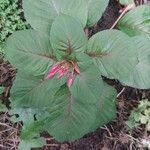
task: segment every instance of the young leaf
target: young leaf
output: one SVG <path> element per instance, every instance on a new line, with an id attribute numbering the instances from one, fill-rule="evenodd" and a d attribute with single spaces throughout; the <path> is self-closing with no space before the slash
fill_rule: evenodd
<path id="1" fill-rule="evenodd" d="M 108 4 L 109 0 L 86 0 L 88 4 L 88 14 L 87 27 L 90 27 L 97 23 L 98 21 L 102 16 L 102 15 L 106 8 Z"/>
<path id="2" fill-rule="evenodd" d="M 126 78 L 133 69 L 137 63 L 136 50 L 134 47 L 134 46 L 129 37 L 120 31 L 116 30 L 106 30 L 96 34 L 89 40 L 87 52 L 86 52 L 93 60 L 94 64 L 98 67 L 101 72 L 102 75 L 108 77 L 108 78 L 119 79 Z"/>
<path id="3" fill-rule="evenodd" d="M 53 55 L 52 49 L 50 45 L 49 37 L 43 34 L 37 32 L 33 30 L 26 30 L 24 31 L 18 31 L 8 38 L 7 42 L 7 46 L 6 57 L 18 70 L 23 72 L 26 73 L 34 75 L 34 76 L 41 75 L 45 74 L 46 70 L 53 64 L 55 58 Z"/>
<path id="4" fill-rule="evenodd" d="M 33 28 L 37 30 L 45 33 L 49 33 L 53 21 L 56 17 L 62 13 L 73 17 L 75 18 L 81 22 L 83 27 L 85 27 L 87 20 L 87 15 L 88 13 L 86 0 L 46 0 L 27 0 L 23 0 L 23 6 L 25 14 L 25 18 L 27 19 L 28 23 L 30 23 Z"/>
<path id="5" fill-rule="evenodd" d="M 81 52 L 85 51 L 87 44 L 87 39 L 84 32 L 82 27 L 80 23 L 81 22 L 79 22 L 73 18 L 69 16 L 65 15 L 61 15 L 57 17 L 53 23 L 52 26 L 50 34 L 50 39 L 53 50 L 54 48 L 54 52 L 59 58 L 59 56 L 66 57 L 72 54 L 73 53 L 77 52 Z"/>
<path id="6" fill-rule="evenodd" d="M 149 29 L 150 23 L 150 19 L 149 21 L 150 13 L 150 6 L 146 5 L 142 5 L 144 6 L 139 6 L 134 8 L 134 9 L 130 11 L 120 20 L 119 25 L 119 29 L 120 29 L 124 32 L 130 36 L 140 35 L 144 33 L 145 34 L 146 34 L 150 35 L 150 27 Z"/>
<path id="7" fill-rule="evenodd" d="M 135 46 L 134 50 L 135 49 L 136 49 L 138 54 L 138 61 L 139 61 L 135 68 L 132 70 L 128 77 L 128 78 L 121 79 L 120 81 L 124 84 L 128 86 L 129 86 L 141 89 L 149 89 L 150 87 L 150 79 L 149 81 L 150 73 L 150 60 L 149 62 L 150 56 L 150 49 L 149 51 L 150 45 L 150 37 L 145 35 L 143 35 L 138 36 L 132 38 L 134 39 L 132 39 Z"/>

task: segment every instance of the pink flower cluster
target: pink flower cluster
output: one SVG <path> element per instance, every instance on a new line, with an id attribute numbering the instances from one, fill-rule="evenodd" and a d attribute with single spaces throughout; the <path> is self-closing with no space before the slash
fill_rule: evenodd
<path id="1" fill-rule="evenodd" d="M 76 75 L 80 75 L 80 70 L 76 62 L 70 61 L 63 61 L 61 62 L 60 62 L 56 64 L 53 66 L 48 74 L 45 79 L 48 80 L 50 79 L 57 74 L 58 75 L 57 78 L 58 79 L 62 78 L 63 76 L 67 76 L 68 80 L 67 83 L 68 87 L 71 87 L 74 81 Z"/>

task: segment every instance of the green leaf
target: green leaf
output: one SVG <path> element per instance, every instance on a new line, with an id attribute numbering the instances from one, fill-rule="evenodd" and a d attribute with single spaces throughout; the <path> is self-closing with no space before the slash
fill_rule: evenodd
<path id="1" fill-rule="evenodd" d="M 149 107 L 150 107 L 150 101 L 147 99 L 142 99 L 139 103 L 138 108 L 141 110 L 139 111 L 143 111 Z"/>
<path id="2" fill-rule="evenodd" d="M 60 89 L 60 90 L 57 94 L 55 99 L 55 103 L 53 107 L 57 106 L 60 110 L 61 111 L 60 115 L 55 118 L 52 123 L 51 126 L 47 126 L 47 128 L 50 134 L 54 136 L 57 140 L 62 141 L 73 141 L 80 138 L 86 134 L 105 124 L 110 121 L 116 117 L 116 110 L 115 106 L 114 99 L 104 99 L 107 97 L 112 98 L 107 95 L 106 97 L 99 97 L 100 98 L 96 100 L 98 101 L 94 103 L 93 99 L 90 99 L 91 95 L 91 94 L 86 93 L 90 97 L 86 99 L 88 96 L 84 97 L 80 97 L 80 94 L 76 95 L 76 91 L 72 91 L 74 90 L 74 87 L 71 91 L 71 94 L 67 89 Z M 111 95 L 113 91 L 109 90 L 109 95 Z M 105 89 L 105 86 L 101 85 L 102 86 L 100 87 Z M 81 90 L 81 94 L 82 92 L 84 96 L 84 89 L 83 92 Z M 81 86 L 80 84 L 78 89 L 82 89 L 79 87 Z M 108 102 L 104 104 L 104 101 Z M 49 123 L 51 118 L 49 119 Z M 101 89 L 100 92 L 98 93 L 101 93 Z M 96 94 L 95 97 L 97 96 Z"/>
<path id="3" fill-rule="evenodd" d="M 69 55 L 73 54 L 72 53 L 85 51 L 87 44 L 87 39 L 84 32 L 82 27 L 80 23 L 78 21 L 71 17 L 66 15 L 59 15 L 61 16 L 57 17 L 52 25 L 50 36 L 51 43 L 53 50 L 54 48 L 54 53 L 59 57 L 61 56 L 66 57 Z"/>
<path id="4" fill-rule="evenodd" d="M 98 21 L 102 16 L 102 15 L 106 8 L 108 4 L 109 0 L 87 0 L 88 6 L 88 14 L 87 27 L 90 27 L 97 23 Z"/>
<path id="5" fill-rule="evenodd" d="M 135 121 L 134 118 L 130 118 L 129 120 L 125 122 L 127 126 L 131 129 L 138 127 L 140 124 L 140 123 Z"/>
<path id="6" fill-rule="evenodd" d="M 98 102 L 99 99 L 102 93 L 101 92 L 103 89 L 103 84 L 104 84 L 100 75 L 100 72 L 95 65 L 91 62 L 79 62 L 78 65 L 80 69 L 81 73 L 80 75 L 77 75 L 73 84 L 70 89 L 72 95 L 79 101 L 83 103 L 94 103 Z"/>
<path id="7" fill-rule="evenodd" d="M 138 54 L 138 63 L 129 75 L 128 78 L 125 78 L 121 80 L 122 83 L 128 86 L 129 86 L 141 89 L 149 89 L 150 87 L 150 79 L 149 81 L 150 73 L 150 49 L 149 51 L 150 43 L 150 37 L 145 35 L 142 35 L 138 36 L 132 38 L 134 39 L 132 39 Z"/>
<path id="8" fill-rule="evenodd" d="M 19 144 L 18 150 L 31 150 L 31 148 L 39 148 L 43 147 L 46 143 L 44 138 L 35 138 L 31 139 L 21 140 Z"/>
<path id="9" fill-rule="evenodd" d="M 0 94 L 2 94 L 4 92 L 5 88 L 6 87 L 0 87 Z"/>
<path id="10" fill-rule="evenodd" d="M 107 77 L 109 78 L 118 79 L 127 78 L 129 74 L 133 69 L 137 63 L 136 50 L 134 47 L 134 46 L 129 37 L 120 31 L 116 30 L 105 30 L 94 35 L 89 41 L 88 45 L 88 49 L 86 52 L 88 55 L 92 57 L 94 64 L 98 67 L 101 72 L 102 75 Z"/>
<path id="11" fill-rule="evenodd" d="M 65 88 L 63 87 L 57 94 L 55 98 L 55 102 L 53 105 L 53 107 L 57 107 L 55 111 L 58 112 L 58 110 L 60 114 L 55 117 L 51 123 L 49 127 L 47 124 L 47 128 L 50 134 L 54 136 L 57 140 L 62 141 L 72 141 L 80 138 L 92 130 L 90 129 L 94 122 L 96 118 L 96 112 L 95 108 L 96 108 L 95 104 L 92 104 L 92 100 L 91 98 L 91 102 L 87 103 L 83 100 L 87 101 L 83 96 L 82 101 L 81 103 L 81 97 L 78 101 L 78 98 L 71 94 L 67 87 Z M 50 118 L 49 121 L 50 123 Z"/>
<path id="12" fill-rule="evenodd" d="M 117 117 L 116 114 L 117 110 L 116 109 L 116 100 L 117 94 L 116 90 L 112 87 L 105 83 L 104 84 L 102 87 L 101 91 L 101 95 L 98 102 L 96 106 L 97 106 L 97 116 L 95 120 L 93 127 L 92 125 L 93 130 L 97 129 L 99 127 L 104 126 L 102 125 L 106 124 Z"/>
<path id="13" fill-rule="evenodd" d="M 119 0 L 120 4 L 124 5 L 133 4 L 134 4 L 134 0 Z"/>
<path id="14" fill-rule="evenodd" d="M 29 76 L 21 74 L 18 74 L 11 91 L 12 109 L 15 108 L 43 108 L 48 106 L 51 105 L 54 96 L 56 92 L 60 87 L 60 86 L 64 84 L 66 79 L 64 78 L 60 80 L 57 80 L 55 77 L 49 80 L 43 80 L 43 77 L 36 77 L 36 78 L 30 75 Z M 19 109 L 18 112 L 20 112 Z"/>
<path id="15" fill-rule="evenodd" d="M 0 103 L 0 112 L 4 112 L 8 111 L 7 107 L 3 104 L 2 103 L 1 101 Z"/>
<path id="16" fill-rule="evenodd" d="M 144 115 L 148 117 L 150 117 L 150 106 L 148 110 L 148 108 L 144 110 Z M 147 107 L 148 107 L 148 106 L 147 105 Z"/>
<path id="17" fill-rule="evenodd" d="M 47 126 L 49 126 L 51 122 L 52 121 L 53 121 L 54 114 L 51 110 L 51 113 L 47 111 L 49 111 L 48 109 L 43 111 L 44 110 L 38 109 L 38 111 L 36 115 L 35 115 L 37 120 L 39 121 L 33 121 L 35 122 L 31 121 L 30 123 L 30 121 L 26 124 L 24 124 L 21 132 L 21 138 L 24 139 L 30 139 L 34 137 L 38 137 L 43 131 L 47 131 Z M 53 115 L 51 114 L 52 112 L 53 114 Z M 24 121 L 23 119 L 22 121 Z"/>
<path id="18" fill-rule="evenodd" d="M 7 41 L 7 45 L 6 58 L 20 71 L 30 74 L 35 75 L 33 76 L 41 75 L 45 74 L 47 70 L 52 65 L 55 58 L 53 55 L 52 49 L 50 45 L 49 37 L 43 34 L 37 32 L 33 30 L 27 30 L 23 31 L 19 31 L 14 33 Z"/>
<path id="19" fill-rule="evenodd" d="M 62 13 L 73 17 L 80 21 L 81 21 L 83 28 L 86 24 L 87 20 L 87 15 L 88 13 L 86 0 L 69 0 L 71 1 L 65 0 L 33 0 L 23 0 L 23 6 L 25 14 L 25 17 L 28 22 L 29 23 L 30 23 L 33 28 L 37 30 L 42 32 L 49 33 L 52 23 L 56 17 Z"/>
<path id="20" fill-rule="evenodd" d="M 37 110 L 32 108 L 25 108 L 27 107 L 22 108 L 24 107 L 20 108 L 16 107 L 16 109 L 15 106 L 11 106 L 14 107 L 14 109 L 10 110 L 10 114 L 13 115 L 15 115 L 11 117 L 11 121 L 15 122 L 14 123 L 18 122 L 23 121 L 24 125 L 30 124 L 32 124 L 30 123 L 35 121 L 34 116 L 38 111 L 38 108 Z M 18 117 L 14 116 L 17 115 L 16 114 L 20 116 Z"/>
<path id="21" fill-rule="evenodd" d="M 146 116 L 142 115 L 140 119 L 140 120 L 142 124 L 147 124 L 148 120 L 149 120 L 148 116 Z"/>
<path id="22" fill-rule="evenodd" d="M 143 115 L 142 116 L 141 112 L 137 111 L 138 112 L 134 111 L 136 112 L 133 111 L 132 117 L 133 116 L 135 121 L 138 122 L 139 122 L 141 118 Z"/>
<path id="23" fill-rule="evenodd" d="M 130 36 L 140 35 L 144 33 L 145 34 L 146 34 L 150 35 L 150 27 L 149 29 L 150 23 L 150 6 L 148 5 L 142 5 L 144 6 L 140 6 L 136 7 L 130 11 L 120 20 L 119 25 L 119 29 L 124 32 Z"/>

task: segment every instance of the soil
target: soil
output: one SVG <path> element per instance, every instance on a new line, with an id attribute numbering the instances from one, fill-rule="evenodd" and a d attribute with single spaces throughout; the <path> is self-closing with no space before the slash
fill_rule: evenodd
<path id="1" fill-rule="evenodd" d="M 118 98 L 118 105 L 117 103 L 118 111 L 118 117 L 113 121 L 106 126 L 103 127 L 98 129 L 94 132 L 86 135 L 82 138 L 76 141 L 72 142 L 59 143 L 52 137 L 47 133 L 45 132 L 40 135 L 44 137 L 45 137 L 47 141 L 47 144 L 43 147 L 45 148 L 33 149 L 36 150 L 111 150 L 130 150 L 128 149 L 135 150 L 144 150 L 140 144 L 140 139 L 142 138 L 146 139 L 149 138 L 150 140 L 150 135 L 147 135 L 145 131 L 145 126 L 141 126 L 135 130 L 129 131 L 125 123 L 131 111 L 138 105 L 138 101 L 142 98 L 143 92 L 145 96 L 145 97 L 150 99 L 150 90 L 145 90 L 145 91 L 134 89 L 129 87 L 123 87 L 119 82 L 115 80 L 111 80 L 104 78 L 105 81 L 109 84 L 115 87 L 119 94 L 121 92 L 123 88 L 124 88 L 124 90 L 120 95 Z M 115 0 L 110 0 L 109 6 L 107 8 L 102 17 L 99 21 L 97 25 L 90 29 L 91 36 L 92 35 L 103 30 L 110 29 L 111 27 L 117 19 L 119 15 L 119 11 L 121 7 Z M 16 70 L 7 62 L 1 57 L 0 60 L 0 86 L 2 85 L 6 87 L 6 88 L 5 92 L 1 95 L 0 99 L 3 99 L 3 102 L 8 104 L 9 92 L 10 89 L 14 80 Z M 1 135 L 1 139 L 5 139 L 7 137 L 8 133 L 7 134 Z M 7 122 L 9 122 L 9 125 L 12 126 L 14 127 L 14 125 L 10 125 L 11 124 L 7 116 Z M 20 5 L 21 4 L 21 0 L 19 0 Z M 5 150 L 4 148 L 0 149 L 1 150 Z M 15 130 L 17 128 L 15 125 Z M 10 131 L 13 132 L 15 131 Z"/>

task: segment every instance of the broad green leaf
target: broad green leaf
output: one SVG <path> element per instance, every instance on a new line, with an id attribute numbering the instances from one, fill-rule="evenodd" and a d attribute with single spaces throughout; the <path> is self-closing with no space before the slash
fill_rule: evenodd
<path id="1" fill-rule="evenodd" d="M 132 10 L 127 13 L 119 22 L 119 29 L 124 32 L 130 36 L 140 35 L 144 33 L 150 35 L 150 6 L 148 5 L 142 5 L 144 6 L 140 6 L 136 7 Z"/>
<path id="2" fill-rule="evenodd" d="M 56 95 L 55 100 L 53 105 L 54 109 L 56 107 L 55 111 L 57 112 L 59 111 L 58 115 L 54 118 L 53 119 L 51 123 L 50 124 L 51 119 L 51 117 L 47 123 L 47 128 L 50 134 L 60 141 L 72 141 L 80 138 L 92 130 L 90 129 L 94 122 L 96 118 L 96 104 L 92 103 L 92 99 L 91 98 L 91 102 L 87 103 L 86 102 L 87 100 L 82 97 L 82 101 L 70 93 L 70 92 L 67 87 L 65 88 L 63 87 Z M 48 127 L 48 123 L 50 123 L 49 125 Z"/>
<path id="3" fill-rule="evenodd" d="M 88 4 L 88 14 L 87 27 L 90 27 L 97 23 L 98 21 L 102 16 L 102 15 L 106 8 L 108 4 L 109 0 L 86 0 Z"/>
<path id="4" fill-rule="evenodd" d="M 135 49 L 137 50 L 138 56 L 138 61 L 139 61 L 135 68 L 132 70 L 128 77 L 121 80 L 122 83 L 128 86 L 129 86 L 141 89 L 149 89 L 150 87 L 150 79 L 149 81 L 150 75 L 150 44 L 150 37 L 145 35 L 138 36 L 134 37 L 133 38 L 133 43 L 135 43 Z"/>
<path id="5" fill-rule="evenodd" d="M 39 110 L 35 113 L 37 114 L 31 114 L 34 115 L 37 120 L 36 121 L 30 120 L 29 121 L 29 122 L 24 124 L 25 121 L 23 117 L 22 118 L 23 123 L 24 125 L 23 126 L 21 134 L 21 137 L 24 139 L 31 139 L 33 137 L 38 137 L 43 131 L 47 131 L 47 126 L 49 126 L 51 122 L 51 120 L 52 122 L 54 117 L 55 119 L 55 115 L 58 115 L 59 111 L 54 115 L 55 112 L 53 114 L 53 110 L 52 108 L 50 111 L 48 107 L 50 106 L 47 106 L 47 109 L 37 109 Z M 55 107 L 54 109 L 55 111 Z"/>
<path id="6" fill-rule="evenodd" d="M 35 138 L 31 139 L 29 139 L 23 140 L 22 138 L 19 144 L 18 150 L 31 150 L 31 148 L 39 148 L 43 147 L 46 143 L 44 138 Z"/>
<path id="7" fill-rule="evenodd" d="M 101 95 L 98 102 L 96 106 L 97 106 L 97 117 L 96 117 L 94 125 L 92 126 L 93 130 L 94 130 L 99 127 L 100 127 L 105 124 L 116 118 L 116 111 L 117 113 L 116 106 L 116 100 L 117 94 L 116 90 L 112 87 L 105 83 L 104 84 L 102 87 L 101 91 Z"/>
<path id="8" fill-rule="evenodd" d="M 18 74 L 11 91 L 12 109 L 15 108 L 43 108 L 48 106 L 51 105 L 53 98 L 56 92 L 60 87 L 60 86 L 64 84 L 66 79 L 57 80 L 55 77 L 49 80 L 44 80 L 43 77 L 37 78 L 34 77 L 30 75 L 29 76 L 20 74 Z"/>
<path id="9" fill-rule="evenodd" d="M 18 31 L 13 34 L 7 41 L 7 45 L 6 58 L 20 71 L 30 74 L 35 75 L 33 76 L 41 75 L 45 74 L 45 73 L 50 66 L 52 65 L 55 58 L 53 55 L 51 46 L 50 45 L 49 37 L 43 34 L 37 32 L 33 30 L 26 30 L 24 31 Z"/>
<path id="10" fill-rule="evenodd" d="M 124 5 L 133 4 L 134 2 L 134 0 L 119 0 L 120 4 Z"/>
<path id="11" fill-rule="evenodd" d="M 108 77 L 108 78 L 119 79 L 126 78 L 133 69 L 137 63 L 136 50 L 133 44 L 128 36 L 120 31 L 116 30 L 106 30 L 96 34 L 90 39 L 88 44 L 88 48 L 86 52 L 93 60 L 94 64 L 98 67 L 101 72 L 102 75 Z"/>
<path id="12" fill-rule="evenodd" d="M 87 44 L 87 39 L 84 32 L 82 27 L 80 23 L 78 21 L 71 17 L 66 15 L 60 15 L 60 16 L 56 18 L 52 25 L 51 31 L 50 34 L 50 39 L 52 47 L 54 50 L 54 54 L 55 52 L 58 57 L 66 57 L 72 54 L 72 53 L 85 51 Z"/>
<path id="13" fill-rule="evenodd" d="M 23 6 L 25 14 L 25 17 L 28 22 L 29 23 L 30 23 L 33 28 L 37 30 L 42 32 L 49 33 L 52 23 L 56 17 L 62 13 L 73 17 L 80 21 L 81 21 L 83 28 L 86 24 L 87 20 L 87 15 L 88 13 L 86 0 L 46 0 L 23 0 Z"/>
<path id="14" fill-rule="evenodd" d="M 70 89 L 72 96 L 74 96 L 79 102 L 86 103 L 96 103 L 99 99 L 102 93 L 101 93 L 103 86 L 104 83 L 103 82 L 100 75 L 100 72 L 94 64 L 90 62 L 79 62 L 78 65 L 80 69 L 81 73 L 80 75 L 77 75 L 73 84 Z"/>
<path id="15" fill-rule="evenodd" d="M 51 122 L 51 126 L 47 126 L 47 128 L 50 134 L 54 136 L 57 140 L 62 141 L 72 141 L 80 138 L 86 134 L 105 124 L 110 121 L 116 117 L 116 110 L 113 102 L 114 98 L 113 99 L 109 99 L 105 100 L 104 96 L 102 100 L 100 96 L 96 104 L 91 100 L 93 99 L 89 99 L 88 98 L 89 102 L 83 97 L 81 98 L 75 95 L 74 94 L 72 90 L 71 93 L 66 89 L 62 89 L 56 94 L 58 94 L 55 100 L 55 103 L 53 107 L 56 106 L 59 108 L 62 113 Z M 50 123 L 51 119 L 51 118 L 44 123 L 46 124 Z M 104 104 L 104 101 L 107 101 L 107 104 Z M 101 85 L 101 88 L 105 88 L 105 87 Z M 109 93 L 110 96 L 112 93 Z M 87 95 L 89 95 L 88 92 Z M 113 91 L 108 91 L 111 92 Z"/>

